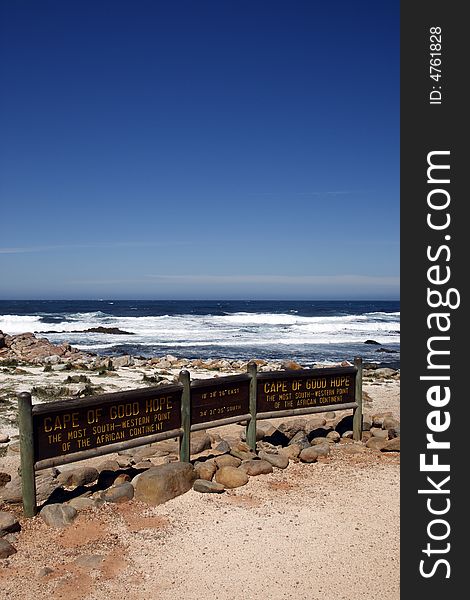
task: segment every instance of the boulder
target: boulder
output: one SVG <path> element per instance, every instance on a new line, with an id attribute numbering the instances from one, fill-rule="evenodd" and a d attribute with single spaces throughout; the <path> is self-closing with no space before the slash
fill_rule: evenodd
<path id="1" fill-rule="evenodd" d="M 190 454 L 192 455 L 197 454 L 203 451 L 211 448 L 211 439 L 209 435 L 204 430 L 191 433 L 190 440 Z"/>
<path id="2" fill-rule="evenodd" d="M 249 479 L 248 474 L 244 471 L 234 467 L 230 466 L 224 466 L 217 471 L 215 475 L 216 481 L 225 487 L 231 489 L 235 488 L 240 487 L 247 484 Z"/>
<path id="3" fill-rule="evenodd" d="M 130 500 L 134 497 L 134 488 L 131 483 L 126 481 L 122 483 L 117 484 L 106 490 L 101 494 L 101 498 L 106 502 L 119 503 L 126 502 Z"/>
<path id="4" fill-rule="evenodd" d="M 238 469 L 243 471 L 250 476 L 257 476 L 263 474 L 268 474 L 273 472 L 273 467 L 271 463 L 265 460 L 261 460 L 249 460 L 244 462 L 240 465 Z"/>
<path id="5" fill-rule="evenodd" d="M 242 460 L 248 460 L 255 459 L 257 456 L 246 443 L 241 441 L 233 446 L 230 451 L 231 455 Z"/>
<path id="6" fill-rule="evenodd" d="M 326 436 L 326 438 L 329 442 L 338 443 L 341 437 L 338 431 L 331 431 Z"/>
<path id="7" fill-rule="evenodd" d="M 197 461 L 194 465 L 196 476 L 198 479 L 202 479 L 207 481 L 211 481 L 216 470 L 217 470 L 217 466 L 213 459 L 207 461 L 201 462 Z"/>
<path id="8" fill-rule="evenodd" d="M 14 515 L 8 512 L 0 511 L 0 538 L 9 533 L 21 530 L 20 529 L 20 525 L 18 521 Z"/>
<path id="9" fill-rule="evenodd" d="M 386 441 L 382 447 L 379 449 L 383 452 L 400 452 L 400 437 L 396 437 L 394 438 Z"/>
<path id="10" fill-rule="evenodd" d="M 381 451 L 385 444 L 386 444 L 387 440 L 377 437 L 371 437 L 366 443 L 366 447 L 372 449 Z"/>
<path id="11" fill-rule="evenodd" d="M 0 472 L 0 487 L 4 487 L 7 483 L 11 481 L 11 475 L 5 472 Z"/>
<path id="12" fill-rule="evenodd" d="M 311 447 L 316 451 L 317 455 L 318 456 L 328 456 L 330 452 L 330 443 L 328 442 L 323 442 L 325 443 L 316 444 Z"/>
<path id="13" fill-rule="evenodd" d="M 299 431 L 293 436 L 288 445 L 294 444 L 299 446 L 302 448 L 306 448 L 310 447 L 310 442 L 304 431 Z"/>
<path id="14" fill-rule="evenodd" d="M 203 479 L 196 479 L 193 485 L 193 489 L 198 492 L 203 493 L 222 493 L 225 491 L 225 487 L 221 484 L 216 482 L 210 481 Z"/>
<path id="15" fill-rule="evenodd" d="M 8 558 L 10 556 L 16 553 L 17 552 L 16 550 L 7 540 L 0 538 L 0 559 Z"/>
<path id="16" fill-rule="evenodd" d="M 76 509 L 72 506 L 65 504 L 50 504 L 43 507 L 39 514 L 43 521 L 48 525 L 55 528 L 62 528 L 66 527 L 72 523 L 78 514 Z"/>
<path id="17" fill-rule="evenodd" d="M 282 423 L 276 428 L 282 433 L 290 440 L 299 432 L 305 433 L 305 429 L 307 424 L 307 418 L 296 418 Z"/>
<path id="18" fill-rule="evenodd" d="M 68 487 L 76 487 L 92 483 L 98 479 L 99 473 L 96 468 L 87 466 L 64 470 L 57 476 L 57 484 Z"/>
<path id="19" fill-rule="evenodd" d="M 385 417 L 382 424 L 382 428 L 388 430 L 394 428 L 398 428 L 400 427 L 400 423 L 398 420 L 393 417 Z"/>
<path id="20" fill-rule="evenodd" d="M 44 471 L 36 474 L 36 499 L 38 504 L 41 504 L 46 501 L 57 488 L 60 487 L 55 476 L 48 471 Z M 2 498 L 5 503 L 12 504 L 18 504 L 22 502 L 21 476 L 15 475 L 4 487 L 0 488 L 0 498 Z"/>
<path id="21" fill-rule="evenodd" d="M 228 454 L 213 458 L 214 462 L 219 469 L 224 467 L 229 466 L 237 468 L 241 464 L 242 460 L 238 458 L 229 454 Z"/>
<path id="22" fill-rule="evenodd" d="M 289 460 L 294 460 L 298 459 L 300 453 L 302 449 L 302 448 L 299 444 L 295 443 L 291 444 L 290 443 L 287 447 L 279 449 L 279 454 L 286 456 Z"/>
<path id="23" fill-rule="evenodd" d="M 317 461 L 318 457 L 317 447 L 311 447 L 302 449 L 300 453 L 299 457 L 302 462 L 308 463 L 312 463 Z"/>
<path id="24" fill-rule="evenodd" d="M 188 463 L 177 462 L 169 464 L 153 467 L 139 475 L 135 482 L 135 499 L 154 506 L 161 504 L 188 491 L 192 487 L 193 483 L 196 478 L 196 474 L 193 466 Z"/>
<path id="25" fill-rule="evenodd" d="M 281 363 L 281 368 L 285 370 L 302 370 L 303 368 L 300 364 L 294 361 L 290 360 L 286 360 Z"/>
<path id="26" fill-rule="evenodd" d="M 269 462 L 273 466 L 282 469 L 286 469 L 289 463 L 289 458 L 285 454 L 275 453 L 269 453 L 264 451 L 260 451 L 259 454 L 260 459 Z"/>
<path id="27" fill-rule="evenodd" d="M 369 430 L 373 438 L 374 437 L 387 440 L 389 436 L 388 437 L 388 432 L 386 429 L 376 428 L 378 427 L 373 427 Z"/>

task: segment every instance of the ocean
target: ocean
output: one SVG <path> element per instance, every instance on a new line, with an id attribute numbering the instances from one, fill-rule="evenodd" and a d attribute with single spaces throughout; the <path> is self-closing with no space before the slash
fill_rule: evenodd
<path id="1" fill-rule="evenodd" d="M 8 334 L 33 332 L 55 343 L 68 342 L 79 349 L 102 355 L 131 354 L 135 356 L 151 357 L 169 354 L 190 359 L 203 358 L 295 360 L 306 366 L 319 362 L 324 363 L 350 360 L 359 355 L 366 361 L 399 368 L 400 356 L 400 301 L 140 301 L 116 300 L 64 301 L 50 300 L 30 301 L 0 301 L 0 330 Z M 97 327 L 114 328 L 126 333 L 117 334 L 86 331 Z"/>

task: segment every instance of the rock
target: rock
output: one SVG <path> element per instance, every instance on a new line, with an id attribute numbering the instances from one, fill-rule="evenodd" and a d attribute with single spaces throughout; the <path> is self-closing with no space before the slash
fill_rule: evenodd
<path id="1" fill-rule="evenodd" d="M 0 433 L 0 443 L 7 443 L 11 440 L 10 439 L 9 435 L 4 433 Z"/>
<path id="2" fill-rule="evenodd" d="M 110 488 L 106 490 L 101 494 L 101 498 L 106 502 L 120 503 L 130 501 L 134 496 L 134 489 L 133 485 L 129 482 L 124 482 Z"/>
<path id="3" fill-rule="evenodd" d="M 313 438 L 310 443 L 312 446 L 328 444 L 329 442 L 329 438 L 325 437 L 316 437 L 318 438 Z"/>
<path id="4" fill-rule="evenodd" d="M 295 460 L 298 458 L 302 448 L 299 444 L 295 443 L 291 444 L 290 443 L 287 447 L 279 449 L 279 454 L 284 455 L 289 459 L 291 460 Z"/>
<path id="5" fill-rule="evenodd" d="M 397 427 L 396 427 L 388 429 L 388 435 L 389 439 L 394 439 L 392 438 L 400 437 L 400 426 L 399 426 Z"/>
<path id="6" fill-rule="evenodd" d="M 341 439 L 347 439 L 352 440 L 354 434 L 352 430 L 346 430 L 348 431 L 344 431 L 344 432 L 341 437 L 343 438 Z M 371 435 L 369 431 L 369 434 L 371 437 L 372 433 Z"/>
<path id="7" fill-rule="evenodd" d="M 47 525 L 56 528 L 64 528 L 71 524 L 78 514 L 76 509 L 72 506 L 65 504 L 50 504 L 43 507 L 39 514 L 39 515 Z"/>
<path id="8" fill-rule="evenodd" d="M 380 345 L 380 343 L 374 340 L 369 339 L 365 341 L 364 340 L 364 344 L 379 345 Z"/>
<path id="9" fill-rule="evenodd" d="M 248 474 L 244 471 L 234 467 L 230 466 L 224 466 L 217 471 L 215 475 L 216 481 L 225 487 L 231 489 L 239 487 L 247 484 L 249 479 Z"/>
<path id="10" fill-rule="evenodd" d="M 130 482 L 131 480 L 131 478 L 129 474 L 125 473 L 120 473 L 115 479 L 113 483 L 114 487 L 123 483 Z"/>
<path id="11" fill-rule="evenodd" d="M 334 443 L 338 443 L 341 438 L 339 432 L 335 431 L 330 431 L 326 436 L 326 438 L 330 441 Z"/>
<path id="12" fill-rule="evenodd" d="M 161 504 L 190 490 L 196 477 L 194 467 L 188 463 L 176 462 L 170 464 L 153 467 L 141 474 L 135 482 L 135 499 L 154 506 Z"/>
<path id="13" fill-rule="evenodd" d="M 9 533 L 21 530 L 20 529 L 20 525 L 18 521 L 15 516 L 8 512 L 0 511 L 0 538 Z"/>
<path id="14" fill-rule="evenodd" d="M 90 508 L 95 508 L 102 505 L 104 501 L 100 498 L 97 498 L 89 496 L 88 497 L 84 496 L 79 496 L 79 497 L 71 499 L 67 504 L 71 506 L 78 511 Z"/>
<path id="15" fill-rule="evenodd" d="M 364 444 L 372 437 L 373 437 L 370 431 L 365 431 L 362 433 L 362 437 L 361 440 Z"/>
<path id="16" fill-rule="evenodd" d="M 221 439 L 214 449 L 214 452 L 219 453 L 225 454 L 230 452 L 230 448 L 231 448 L 229 444 L 226 440 L 222 439 Z"/>
<path id="17" fill-rule="evenodd" d="M 279 431 L 283 434 L 290 440 L 299 432 L 305 433 L 305 429 L 307 424 L 307 418 L 298 418 L 289 421 L 283 422 L 277 427 L 278 431 Z"/>
<path id="18" fill-rule="evenodd" d="M 373 370 L 372 375 L 373 378 L 380 379 L 387 379 L 394 378 L 398 375 L 398 371 L 394 369 L 386 367 L 381 367 L 383 368 L 378 368 Z"/>
<path id="19" fill-rule="evenodd" d="M 366 443 L 366 447 L 371 449 L 378 450 L 382 450 L 387 441 L 385 439 L 377 437 L 371 437 Z"/>
<path id="20" fill-rule="evenodd" d="M 372 427 L 370 430 L 372 437 L 388 440 L 388 430 L 376 428 L 377 427 Z"/>
<path id="21" fill-rule="evenodd" d="M 400 452 L 400 437 L 397 437 L 386 441 L 382 447 L 379 449 L 383 452 Z"/>
<path id="22" fill-rule="evenodd" d="M 92 483 L 98 479 L 99 473 L 97 469 L 93 467 L 86 466 L 70 469 L 62 471 L 57 478 L 57 484 L 68 487 L 76 487 Z"/>
<path id="23" fill-rule="evenodd" d="M 238 469 L 242 470 L 250 476 L 259 476 L 257 475 L 272 473 L 273 471 L 273 467 L 271 463 L 265 460 L 250 460 L 243 462 Z"/>
<path id="24" fill-rule="evenodd" d="M 202 480 L 211 481 L 217 469 L 217 465 L 216 465 L 215 461 L 210 460 L 208 461 L 200 462 L 196 462 L 194 466 L 197 478 Z"/>
<path id="25" fill-rule="evenodd" d="M 388 417 L 393 417 L 393 413 L 389 411 L 385 412 L 379 413 L 372 415 L 372 427 L 381 428 L 383 427 L 384 420 Z"/>
<path id="26" fill-rule="evenodd" d="M 10 556 L 16 553 L 17 552 L 15 548 L 6 540 L 0 538 L 0 559 L 8 558 Z"/>
<path id="27" fill-rule="evenodd" d="M 290 360 L 286 360 L 281 363 L 281 368 L 285 370 L 302 370 L 303 368 L 300 364 L 294 361 Z"/>
<path id="28" fill-rule="evenodd" d="M 298 445 L 302 448 L 306 448 L 310 447 L 310 442 L 304 431 L 298 431 L 292 438 L 289 442 L 288 445 L 294 444 Z"/>
<path id="29" fill-rule="evenodd" d="M 19 441 L 12 441 L 7 447 L 7 456 L 14 456 L 19 457 L 20 453 L 20 445 Z"/>
<path id="30" fill-rule="evenodd" d="M 399 428 L 400 426 L 400 422 L 396 419 L 392 417 L 385 417 L 382 424 L 382 428 L 388 430 L 393 428 Z"/>
<path id="31" fill-rule="evenodd" d="M 330 443 L 328 442 L 323 442 L 325 443 L 316 444 L 311 447 L 314 449 L 318 456 L 328 456 L 330 452 Z"/>
<path id="32" fill-rule="evenodd" d="M 302 462 L 309 463 L 317 462 L 318 456 L 318 454 L 316 448 L 318 447 L 308 447 L 310 448 L 305 448 L 301 450 L 299 457 Z"/>
<path id="33" fill-rule="evenodd" d="M 233 456 L 242 460 L 249 460 L 257 458 L 256 454 L 251 449 L 245 442 L 239 442 L 231 448 L 230 453 Z"/>
<path id="34" fill-rule="evenodd" d="M 364 417 L 363 418 L 362 427 L 362 431 L 369 431 L 372 427 L 372 419 L 371 419 Z"/>
<path id="35" fill-rule="evenodd" d="M 226 490 L 223 485 L 219 483 L 210 481 L 203 479 L 196 479 L 193 485 L 193 489 L 198 492 L 203 493 L 222 493 Z"/>
<path id="36" fill-rule="evenodd" d="M 0 487 L 4 487 L 7 483 L 11 481 L 11 477 L 10 474 L 4 472 L 0 472 Z"/>
<path id="37" fill-rule="evenodd" d="M 197 454 L 203 451 L 211 448 L 211 440 L 209 434 L 205 433 L 207 432 L 203 430 L 202 431 L 192 432 L 190 438 L 190 454 L 192 455 Z"/>
<path id="38" fill-rule="evenodd" d="M 128 355 L 122 355 L 124 356 L 114 357 L 112 359 L 112 366 L 115 368 L 129 367 L 134 365 L 134 361 L 132 357 Z"/>
<path id="39" fill-rule="evenodd" d="M 115 327 L 109 327 L 97 326 L 99 327 L 94 327 L 83 330 L 77 330 L 73 332 L 78 333 L 89 333 L 87 332 L 95 333 L 99 333 L 115 335 L 134 335 L 134 333 L 121 330 Z"/>
<path id="40" fill-rule="evenodd" d="M 57 479 L 47 471 L 43 471 L 36 475 L 36 494 L 37 504 L 43 504 L 60 485 L 57 483 Z M 22 497 L 21 478 L 16 474 L 4 487 L 0 488 L 0 496 L 7 504 L 18 504 L 22 502 Z"/>
<path id="41" fill-rule="evenodd" d="M 155 466 L 152 462 L 151 460 L 147 459 L 148 460 L 143 460 L 135 464 L 134 467 L 137 470 L 146 470 L 154 466 Z"/>
<path id="42" fill-rule="evenodd" d="M 241 459 L 237 458 L 236 457 L 229 454 L 225 455 L 224 455 L 214 458 L 214 461 L 218 469 L 225 467 L 226 466 L 231 466 L 236 468 L 242 463 Z"/>
<path id="43" fill-rule="evenodd" d="M 269 453 L 264 451 L 260 451 L 259 454 L 260 459 L 268 462 L 275 467 L 282 469 L 286 469 L 289 463 L 289 459 L 288 456 L 278 453 Z"/>

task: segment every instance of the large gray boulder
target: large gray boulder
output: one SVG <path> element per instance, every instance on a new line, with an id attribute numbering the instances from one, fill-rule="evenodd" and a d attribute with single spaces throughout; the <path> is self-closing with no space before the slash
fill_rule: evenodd
<path id="1" fill-rule="evenodd" d="M 158 466 L 151 468 L 139 475 L 135 482 L 135 499 L 146 503 L 153 506 L 161 504 L 190 490 L 196 478 L 196 474 L 193 466 L 189 463 L 176 462 Z"/>
<path id="2" fill-rule="evenodd" d="M 50 504 L 43 507 L 39 514 L 46 524 L 55 528 L 64 528 L 71 524 L 78 514 L 76 509 L 72 506 L 64 504 Z"/>

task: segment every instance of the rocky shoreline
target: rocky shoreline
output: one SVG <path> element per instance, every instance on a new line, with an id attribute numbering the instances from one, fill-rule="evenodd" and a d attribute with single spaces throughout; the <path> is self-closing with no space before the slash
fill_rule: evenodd
<path id="1" fill-rule="evenodd" d="M 150 506 L 157 506 L 191 489 L 199 493 L 221 494 L 249 483 L 250 478 L 286 469 L 294 463 L 310 465 L 346 456 L 389 453 L 396 454 L 400 449 L 400 426 L 397 411 L 376 411 L 366 386 L 399 385 L 399 371 L 364 365 L 364 417 L 362 441 L 353 442 L 351 415 L 346 411 L 327 412 L 300 418 L 275 419 L 257 423 L 257 447 L 254 453 L 244 442 L 245 427 L 234 425 L 193 433 L 191 441 L 191 464 L 178 463 L 178 440 L 169 440 L 122 451 L 116 454 L 37 472 L 37 496 L 41 509 L 39 516 L 48 526 L 59 529 L 70 526 L 82 510 L 97 510 L 110 503 L 142 502 Z M 98 393 L 174 383 L 181 369 L 188 369 L 194 379 L 246 372 L 247 362 L 223 360 L 186 360 L 169 355 L 150 359 L 123 356 L 106 358 L 78 351 L 66 344 L 57 346 L 31 333 L 5 337 L 0 331 L 0 451 L 4 456 L 0 460 L 0 557 L 6 560 L 16 553 L 16 545 L 21 534 L 21 480 L 18 474 L 19 448 L 16 414 L 16 393 L 31 390 L 34 402 L 85 396 Z M 259 371 L 304 368 L 293 361 L 269 362 L 259 360 Z"/>

